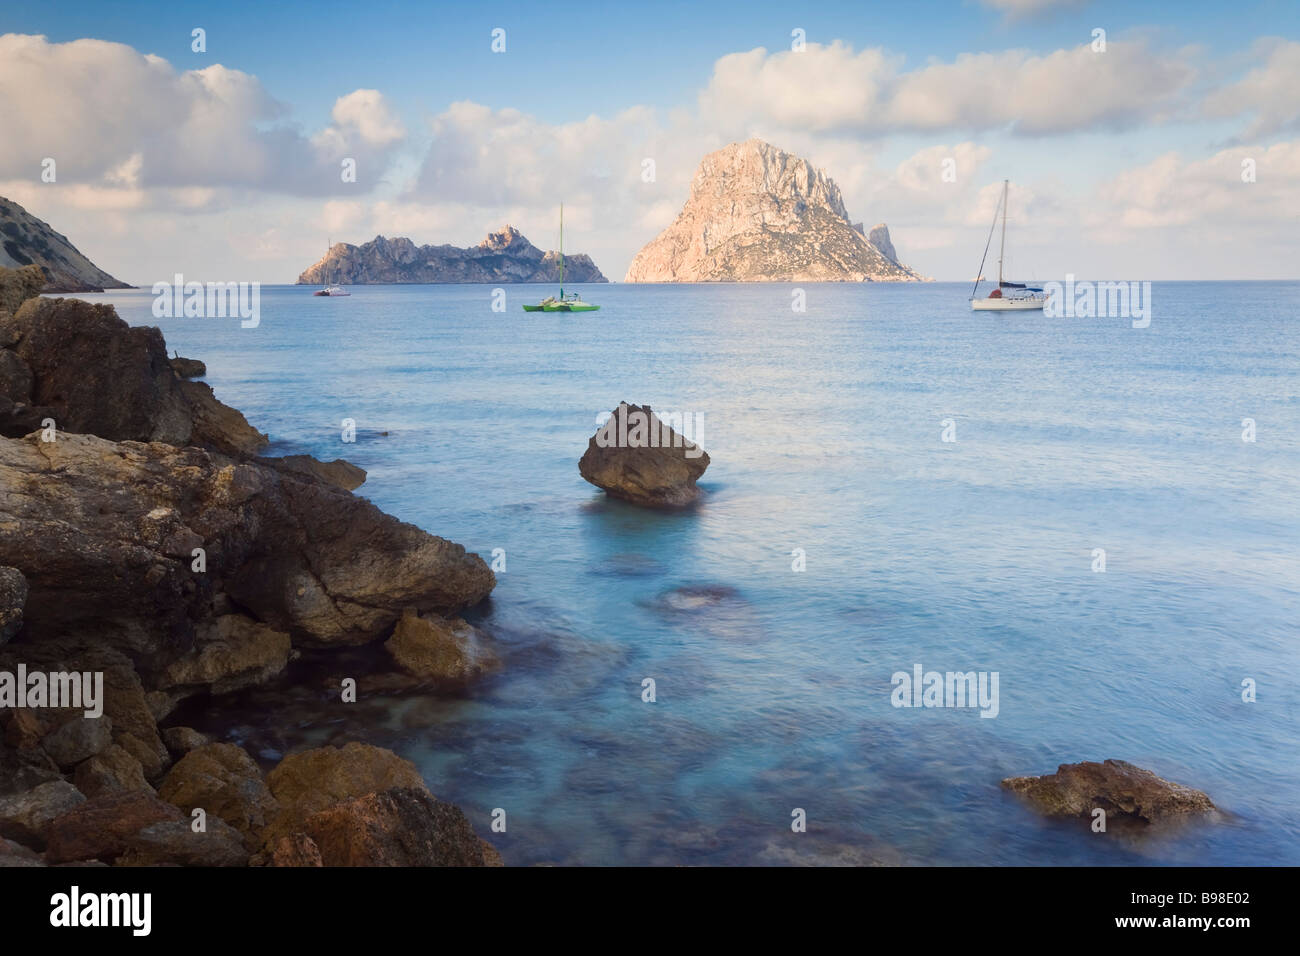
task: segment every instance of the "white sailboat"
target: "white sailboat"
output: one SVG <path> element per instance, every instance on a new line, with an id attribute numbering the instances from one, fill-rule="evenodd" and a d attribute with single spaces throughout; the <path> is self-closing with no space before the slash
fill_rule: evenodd
<path id="1" fill-rule="evenodd" d="M 1003 274 L 1003 265 L 1005 250 L 1007 207 L 1010 180 L 1004 180 L 1004 189 L 999 206 L 995 214 L 970 300 L 972 311 L 1019 311 L 1042 310 L 1049 296 L 1041 289 L 1021 283 L 1006 281 Z M 999 210 L 1002 217 L 1002 227 L 998 266 L 998 283 L 986 298 L 976 298 L 974 294 L 978 288 L 994 229 L 997 224 Z"/>
<path id="2" fill-rule="evenodd" d="M 327 277 L 325 286 L 321 289 L 313 293 L 314 296 L 326 296 L 331 297 L 346 296 L 350 296 L 350 293 L 340 286 L 329 282 Z M 328 261 L 328 254 L 330 249 L 332 249 L 332 240 L 327 247 L 327 252 L 326 261 Z"/>

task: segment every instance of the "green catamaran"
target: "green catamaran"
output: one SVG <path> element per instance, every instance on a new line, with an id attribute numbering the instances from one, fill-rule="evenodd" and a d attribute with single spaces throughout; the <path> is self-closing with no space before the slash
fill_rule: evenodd
<path id="1" fill-rule="evenodd" d="M 548 297 L 539 304 L 535 305 L 524 305 L 523 309 L 527 312 L 590 312 L 599 310 L 600 306 L 587 303 L 582 301 L 578 293 L 565 293 L 563 289 L 564 269 L 563 246 L 563 205 L 560 209 L 559 277 L 560 281 L 560 291 L 558 297 Z"/>

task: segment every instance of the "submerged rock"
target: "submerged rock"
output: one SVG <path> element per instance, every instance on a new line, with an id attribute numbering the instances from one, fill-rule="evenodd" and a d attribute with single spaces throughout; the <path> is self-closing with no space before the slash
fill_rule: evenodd
<path id="1" fill-rule="evenodd" d="M 697 499 L 700 492 L 695 483 L 711 463 L 707 453 L 658 418 L 649 406 L 634 406 L 622 401 L 593 436 L 578 465 L 581 476 L 613 497 L 649 507 L 671 507 L 688 505 Z"/>
<path id="2" fill-rule="evenodd" d="M 478 676 L 498 663 L 497 658 L 485 647 L 480 633 L 462 619 L 447 620 L 419 616 L 409 611 L 398 621 L 393 636 L 383 645 L 402 670 L 415 677 L 426 680 L 465 680 Z"/>
<path id="3" fill-rule="evenodd" d="M 1164 779 L 1150 771 L 1121 760 L 1107 759 L 1103 763 L 1087 762 L 1060 765 L 1056 774 L 1006 778 L 1001 785 L 1029 800 L 1036 809 L 1048 816 L 1090 817 L 1097 808 L 1105 810 L 1108 818 L 1120 817 L 1147 824 L 1187 815 L 1213 811 L 1217 808 L 1205 793 Z"/>

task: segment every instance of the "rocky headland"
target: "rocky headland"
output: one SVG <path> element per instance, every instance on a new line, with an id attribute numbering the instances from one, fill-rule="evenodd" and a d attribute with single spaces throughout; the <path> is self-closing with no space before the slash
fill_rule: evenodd
<path id="1" fill-rule="evenodd" d="M 449 245 L 417 246 L 408 238 L 387 238 L 380 236 L 358 246 L 345 243 L 335 243 L 323 258 L 300 274 L 296 284 L 319 285 L 333 283 L 349 285 L 419 283 L 515 283 L 556 282 L 559 276 L 558 252 L 540 250 L 512 226 L 506 225 L 502 230 L 491 233 L 476 246 L 461 248 Z M 565 281 L 575 283 L 602 283 L 608 281 L 587 254 L 570 254 L 564 256 Z"/>
<path id="2" fill-rule="evenodd" d="M 34 266 L 40 270 L 43 280 L 40 292 L 101 292 L 107 289 L 132 287 L 101 270 L 75 248 L 65 236 L 56 232 L 45 222 L 33 216 L 17 202 L 0 197 L 0 267 L 15 268 Z"/>
<path id="3" fill-rule="evenodd" d="M 435 798 L 413 765 L 388 751 L 357 742 L 293 751 L 268 768 L 235 744 L 206 737 L 177 722 L 178 708 L 274 683 L 300 655 L 365 654 L 370 668 L 425 687 L 471 679 L 496 662 L 487 637 L 454 615 L 488 597 L 496 580 L 482 558 L 388 515 L 352 493 L 366 473 L 344 461 L 258 457 L 267 438 L 169 359 L 160 330 L 127 326 L 110 307 L 75 300 L 35 298 L 44 274 L 32 267 L 0 271 L 0 866 L 98 862 L 120 865 L 489 865 L 501 862 L 459 809 Z M 20 677 L 94 674 L 103 683 L 98 715 L 53 696 L 54 679 L 18 688 Z M 346 722 L 348 702 L 337 686 L 331 699 Z"/>
<path id="4" fill-rule="evenodd" d="M 882 222 L 866 234 L 861 224 L 851 223 L 838 186 L 819 168 L 760 139 L 730 145 L 704 157 L 694 177 L 687 202 L 674 222 L 636 255 L 626 275 L 625 282 L 719 282 L 923 281 L 923 277 L 899 262 L 887 228 Z"/>

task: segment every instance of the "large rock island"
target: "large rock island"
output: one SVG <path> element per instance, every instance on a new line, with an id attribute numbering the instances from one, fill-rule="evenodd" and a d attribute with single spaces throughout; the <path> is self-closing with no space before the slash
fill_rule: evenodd
<path id="1" fill-rule="evenodd" d="M 101 270 L 75 248 L 65 236 L 54 231 L 48 224 L 32 215 L 16 202 L 0 196 L 0 267 L 15 268 L 32 265 L 40 269 L 45 280 L 42 292 L 101 292 L 107 289 L 132 287 Z"/>
<path id="2" fill-rule="evenodd" d="M 462 248 L 449 245 L 417 246 L 408 238 L 387 239 L 381 235 L 359 246 L 343 243 L 334 243 L 325 257 L 300 275 L 296 284 L 319 285 L 329 283 L 346 284 L 503 283 L 553 282 L 559 279 L 558 254 L 554 251 L 542 252 L 512 226 L 506 225 L 501 231 L 491 233 L 474 247 Z M 564 261 L 566 281 L 574 283 L 602 283 L 608 281 L 587 254 L 568 254 Z"/>
<path id="3" fill-rule="evenodd" d="M 783 282 L 854 281 L 920 281 L 924 278 L 898 261 L 885 224 L 875 226 L 868 237 L 860 224 L 851 223 L 837 185 L 809 162 L 757 139 L 730 145 L 705 157 L 696 172 L 688 201 L 675 221 L 636 255 L 625 277 L 626 282 L 776 281 Z"/>

